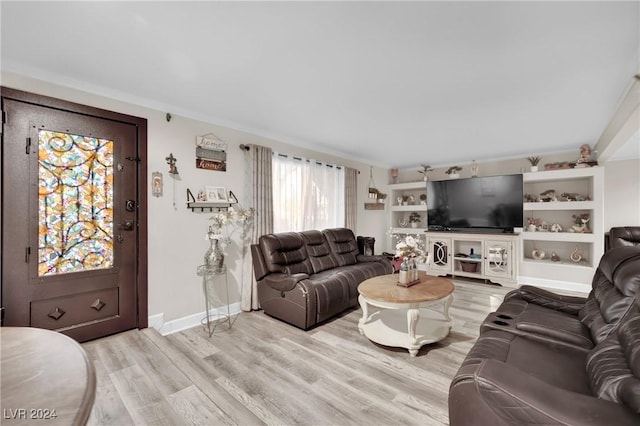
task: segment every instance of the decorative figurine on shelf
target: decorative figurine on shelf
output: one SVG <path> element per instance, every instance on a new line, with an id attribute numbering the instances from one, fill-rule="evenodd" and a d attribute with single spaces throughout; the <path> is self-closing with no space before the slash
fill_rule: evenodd
<path id="1" fill-rule="evenodd" d="M 409 221 L 411 225 L 411 227 L 416 228 L 418 227 L 418 225 L 421 221 L 420 214 L 416 212 L 412 212 L 409 217 Z"/>
<path id="2" fill-rule="evenodd" d="M 551 254 L 551 261 L 555 262 L 559 262 L 560 260 L 560 258 L 558 254 L 554 251 Z"/>
<path id="3" fill-rule="evenodd" d="M 474 177 L 478 177 L 479 168 L 478 164 L 476 160 L 472 160 L 471 167 L 471 176 Z"/>
<path id="4" fill-rule="evenodd" d="M 538 227 L 540 223 L 540 219 L 534 218 L 528 218 L 527 221 L 527 226 L 526 230 L 530 232 L 534 232 L 538 230 Z"/>
<path id="5" fill-rule="evenodd" d="M 573 262 L 578 263 L 582 260 L 582 250 L 580 250 L 577 246 L 575 250 L 571 252 L 570 257 L 570 258 Z"/>
<path id="6" fill-rule="evenodd" d="M 529 194 L 524 194 L 524 202 L 537 202 L 538 200 L 538 199 L 535 195 Z"/>
<path id="7" fill-rule="evenodd" d="M 418 170 L 418 173 L 420 173 L 423 175 L 423 179 L 424 181 L 428 181 L 428 172 L 432 171 L 433 169 L 430 165 L 426 164 L 421 164 L 422 170 Z"/>
<path id="8" fill-rule="evenodd" d="M 551 225 L 550 230 L 552 232 L 563 232 L 563 229 L 561 225 L 557 223 L 555 223 Z"/>
<path id="9" fill-rule="evenodd" d="M 458 166 L 450 166 L 445 172 L 448 176 L 451 179 L 455 179 L 459 178 L 459 173 L 462 169 L 462 167 Z"/>
<path id="10" fill-rule="evenodd" d="M 588 222 L 590 221 L 590 215 L 587 213 L 582 213 L 584 214 L 572 215 L 575 224 L 570 228 L 570 232 L 581 233 L 589 233 L 591 232 L 588 226 Z"/>
<path id="11" fill-rule="evenodd" d="M 420 195 L 421 205 L 426 205 L 426 202 L 427 198 L 426 194 L 422 194 Z"/>
<path id="12" fill-rule="evenodd" d="M 392 180 L 391 184 L 396 184 L 397 182 L 398 175 L 399 171 L 398 168 L 391 168 L 390 173 Z"/>
<path id="13" fill-rule="evenodd" d="M 534 249 L 532 252 L 532 257 L 536 260 L 540 260 L 544 259 L 546 253 L 542 250 L 535 248 Z"/>
<path id="14" fill-rule="evenodd" d="M 554 189 L 550 189 L 545 191 L 540 194 L 540 201 L 545 202 L 557 201 L 557 198 L 556 193 Z"/>
<path id="15" fill-rule="evenodd" d="M 580 148 L 580 153 L 579 157 L 576 162 L 576 167 L 586 167 L 590 164 L 588 164 L 591 160 L 591 149 L 589 145 L 587 144 L 583 144 Z"/>
<path id="16" fill-rule="evenodd" d="M 589 195 L 585 196 L 577 193 L 566 193 L 566 192 L 561 194 L 561 197 L 567 201 L 589 201 L 590 199 Z"/>

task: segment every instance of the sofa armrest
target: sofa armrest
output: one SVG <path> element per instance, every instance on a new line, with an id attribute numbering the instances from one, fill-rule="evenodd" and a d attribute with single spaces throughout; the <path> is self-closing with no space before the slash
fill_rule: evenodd
<path id="1" fill-rule="evenodd" d="M 378 262 L 389 261 L 384 256 L 378 255 L 357 255 L 356 258 L 357 262 Z"/>
<path id="2" fill-rule="evenodd" d="M 394 272 L 394 268 L 390 260 L 384 256 L 380 255 L 357 255 L 355 260 L 359 263 L 372 262 L 378 262 L 383 264 L 387 266 L 389 270 L 389 274 Z"/>
<path id="3" fill-rule="evenodd" d="M 533 286 L 527 285 L 524 285 L 512 293 L 519 295 L 524 300 L 530 303 L 536 304 L 547 308 L 575 315 L 580 311 L 588 299 L 583 297 L 561 295 Z M 504 298 L 507 299 L 510 295 Z"/>
<path id="4" fill-rule="evenodd" d="M 266 276 L 262 281 L 264 283 L 275 290 L 280 291 L 289 291 L 295 288 L 296 284 L 301 281 L 309 278 L 309 275 L 305 273 L 288 274 L 280 273 L 273 273 Z"/>
<path id="5" fill-rule="evenodd" d="M 480 364 L 473 375 L 476 388 L 485 402 L 501 419 L 509 424 L 541 423 L 593 425 L 611 424 L 620 425 L 637 425 L 640 417 L 621 404 L 600 399 L 593 396 L 576 393 L 556 387 L 527 374 L 512 366 L 497 360 L 487 359 Z M 456 378 L 452 386 L 456 386 Z"/>

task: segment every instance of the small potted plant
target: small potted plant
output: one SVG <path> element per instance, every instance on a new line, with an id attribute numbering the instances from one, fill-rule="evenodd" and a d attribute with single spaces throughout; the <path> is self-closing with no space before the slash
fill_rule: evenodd
<path id="1" fill-rule="evenodd" d="M 416 212 L 412 212 L 409 217 L 409 221 L 411 225 L 411 227 L 416 228 L 418 227 L 418 225 L 421 221 L 420 214 Z"/>
<path id="2" fill-rule="evenodd" d="M 527 157 L 527 159 L 530 163 L 531 165 L 530 171 L 533 172 L 537 172 L 538 170 L 538 163 L 540 162 L 541 158 L 540 156 L 530 156 L 532 157 Z"/>
<path id="3" fill-rule="evenodd" d="M 425 164 L 421 164 L 422 170 L 418 170 L 418 173 L 421 173 L 423 176 L 423 180 L 426 181 L 428 180 L 428 172 L 432 171 L 434 169 L 429 165 Z"/>
<path id="4" fill-rule="evenodd" d="M 459 173 L 462 169 L 462 167 L 458 166 L 452 166 L 448 168 L 445 173 L 449 176 L 450 179 L 455 179 L 459 178 Z"/>

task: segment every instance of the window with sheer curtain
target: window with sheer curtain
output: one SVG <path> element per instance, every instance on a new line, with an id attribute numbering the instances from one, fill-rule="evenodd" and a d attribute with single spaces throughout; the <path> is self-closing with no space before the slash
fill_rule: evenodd
<path id="1" fill-rule="evenodd" d="M 273 214 L 274 232 L 301 231 L 315 229 L 319 230 L 345 226 L 345 175 L 343 167 L 307 159 L 274 153 L 272 165 L 273 171 Z"/>

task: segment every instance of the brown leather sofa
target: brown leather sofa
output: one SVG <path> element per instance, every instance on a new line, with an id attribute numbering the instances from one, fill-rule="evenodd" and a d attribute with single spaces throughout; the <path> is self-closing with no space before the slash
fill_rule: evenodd
<path id="1" fill-rule="evenodd" d="M 350 229 L 342 228 L 262 235 L 257 244 L 251 246 L 254 271 L 257 282 L 259 303 L 265 313 L 302 329 L 306 330 L 358 304 L 357 286 L 363 281 L 371 277 L 392 273 L 393 269 L 389 260 L 381 256 L 364 256 L 359 254 L 356 237 Z"/>
<path id="2" fill-rule="evenodd" d="M 606 251 L 593 278 L 592 290 L 587 298 L 563 296 L 531 286 L 524 286 L 509 293 L 497 311 L 489 315 L 481 327 L 481 333 L 450 385 L 449 400 L 449 419 L 451 425 L 524 425 L 531 424 L 600 425 L 640 425 L 640 247 L 622 247 Z"/>

